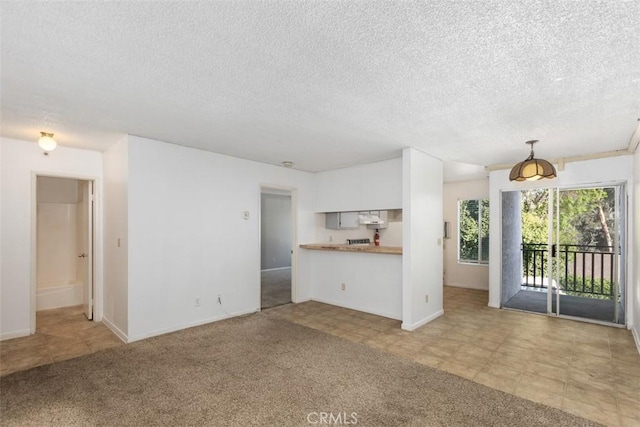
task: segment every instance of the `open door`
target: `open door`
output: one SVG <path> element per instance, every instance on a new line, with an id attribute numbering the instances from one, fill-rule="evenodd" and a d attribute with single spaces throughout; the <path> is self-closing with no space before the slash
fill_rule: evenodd
<path id="1" fill-rule="evenodd" d="M 292 302 L 292 280 L 293 228 L 292 191 L 262 187 L 261 192 L 261 212 L 260 239 L 261 243 L 260 300 L 260 308 L 264 309 L 290 303 Z"/>
<path id="2" fill-rule="evenodd" d="M 81 200 L 78 204 L 78 241 L 79 261 L 78 265 L 79 271 L 79 276 L 83 282 L 83 310 L 88 320 L 93 320 L 93 219 L 93 210 L 94 206 L 93 195 L 93 181 L 80 181 L 80 187 L 79 189 Z"/>

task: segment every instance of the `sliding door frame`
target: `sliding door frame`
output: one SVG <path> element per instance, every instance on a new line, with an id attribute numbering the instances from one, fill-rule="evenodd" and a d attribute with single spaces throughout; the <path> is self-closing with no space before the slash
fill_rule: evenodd
<path id="1" fill-rule="evenodd" d="M 549 270 L 548 274 L 547 315 L 562 318 L 625 328 L 627 311 L 625 306 L 624 317 L 620 323 L 619 295 L 623 295 L 622 300 L 626 303 L 627 297 L 626 293 L 628 289 L 627 283 L 621 284 L 621 277 L 620 272 L 627 269 L 626 251 L 627 237 L 620 232 L 628 227 L 621 227 L 623 221 L 627 222 L 627 211 L 621 219 L 621 210 L 626 208 L 627 203 L 621 203 L 621 195 L 626 195 L 626 182 L 617 182 L 613 183 L 591 184 L 549 187 L 548 230 L 548 249 L 547 253 Z M 560 193 L 564 191 L 594 189 L 598 188 L 613 188 L 615 204 L 614 217 L 613 249 L 617 252 L 620 247 L 620 253 L 612 257 L 613 267 L 612 288 L 613 286 L 614 320 L 610 322 L 561 314 L 560 283 L 560 269 L 555 267 L 558 257 L 554 259 L 551 247 L 555 244 L 559 249 L 560 241 Z M 556 299 L 555 313 L 553 309 L 553 299 L 554 295 Z M 557 289 L 553 288 L 554 279 L 557 284 Z M 554 269 L 556 273 L 554 278 Z"/>

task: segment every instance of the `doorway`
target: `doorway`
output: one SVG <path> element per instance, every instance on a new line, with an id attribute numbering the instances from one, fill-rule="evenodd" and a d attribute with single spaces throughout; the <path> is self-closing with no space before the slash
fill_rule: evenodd
<path id="1" fill-rule="evenodd" d="M 292 196 L 291 191 L 272 188 L 262 187 L 260 205 L 261 218 L 260 225 L 261 258 L 260 281 L 261 285 L 260 302 L 261 309 L 292 303 L 292 266 L 293 224 Z"/>
<path id="2" fill-rule="evenodd" d="M 49 310 L 75 307 L 88 320 L 94 320 L 94 245 L 95 233 L 94 229 L 95 217 L 93 181 L 89 180 L 44 176 L 37 176 L 35 194 L 35 282 L 32 333 L 39 326 L 35 324 L 35 314 Z"/>
<path id="3" fill-rule="evenodd" d="M 623 184 L 598 187 L 558 188 L 504 192 L 502 199 L 503 222 L 502 299 L 502 307 L 564 317 L 621 325 L 625 325 L 626 270 L 625 266 L 626 250 L 624 235 L 626 218 L 625 193 Z"/>

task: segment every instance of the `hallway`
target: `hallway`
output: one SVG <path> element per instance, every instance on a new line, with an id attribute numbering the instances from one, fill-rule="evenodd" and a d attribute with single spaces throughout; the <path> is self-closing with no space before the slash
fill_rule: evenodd
<path id="1" fill-rule="evenodd" d="M 125 344 L 101 323 L 89 321 L 85 317 L 82 306 L 75 306 L 56 309 L 40 311 L 36 313 L 36 334 L 26 337 L 13 339 L 0 342 L 0 375 L 4 376 L 10 373 L 86 355 L 105 349 Z"/>

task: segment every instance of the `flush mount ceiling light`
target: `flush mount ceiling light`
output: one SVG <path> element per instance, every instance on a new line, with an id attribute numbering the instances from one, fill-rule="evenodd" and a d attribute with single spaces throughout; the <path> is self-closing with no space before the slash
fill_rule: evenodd
<path id="1" fill-rule="evenodd" d="M 545 178 L 551 179 L 556 177 L 556 171 L 553 165 L 546 160 L 534 158 L 533 145 L 539 141 L 537 140 L 530 140 L 525 143 L 531 145 L 531 153 L 527 159 L 515 165 L 512 169 L 509 177 L 510 181 L 533 181 Z"/>
<path id="2" fill-rule="evenodd" d="M 45 154 L 52 151 L 57 147 L 57 142 L 53 139 L 54 133 L 40 132 L 41 136 L 39 140 L 38 139 L 38 144 L 45 152 Z"/>
<path id="3" fill-rule="evenodd" d="M 282 163 L 283 167 L 287 168 L 291 168 L 293 166 L 293 162 L 291 161 L 283 161 Z"/>

